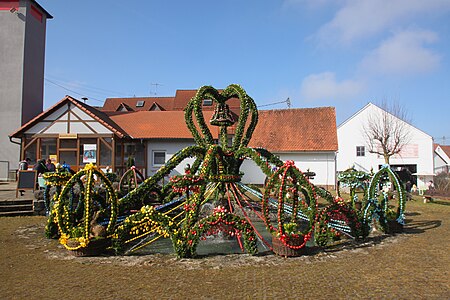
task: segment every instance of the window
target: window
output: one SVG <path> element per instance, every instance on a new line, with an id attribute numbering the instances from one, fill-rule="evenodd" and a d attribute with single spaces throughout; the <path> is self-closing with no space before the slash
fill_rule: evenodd
<path id="1" fill-rule="evenodd" d="M 213 102 L 211 99 L 204 99 L 203 102 L 203 106 L 212 106 Z"/>
<path id="2" fill-rule="evenodd" d="M 164 151 L 153 151 L 153 166 L 160 166 L 165 164 L 166 160 L 165 161 L 166 152 Z"/>
<path id="3" fill-rule="evenodd" d="M 56 145 L 57 143 L 57 139 L 55 138 L 42 138 L 40 148 L 41 146 L 40 153 L 40 157 L 43 158 L 47 159 L 51 155 L 57 155 L 57 149 Z"/>
<path id="4" fill-rule="evenodd" d="M 60 148 L 69 149 L 77 149 L 77 139 L 60 139 Z"/>
<path id="5" fill-rule="evenodd" d="M 37 148 L 37 144 L 35 140 L 33 143 L 27 145 L 27 146 L 24 152 L 24 158 L 28 158 L 27 157 L 31 159 L 31 164 L 35 164 L 37 161 L 37 154 L 36 156 Z"/>
<path id="6" fill-rule="evenodd" d="M 357 146 L 356 149 L 356 155 L 357 157 L 361 157 L 365 156 L 365 146 Z"/>
<path id="7" fill-rule="evenodd" d="M 145 103 L 146 102 L 142 100 L 139 100 L 138 102 L 137 100 L 136 107 L 143 107 Z"/>
<path id="8" fill-rule="evenodd" d="M 145 145 L 138 142 L 135 143 L 124 143 L 124 162 L 123 160 L 124 165 L 126 165 L 129 158 L 132 157 L 134 160 L 136 168 L 137 167 L 144 167 L 145 165 Z"/>
<path id="9" fill-rule="evenodd" d="M 76 170 L 77 160 L 77 151 L 60 151 L 59 154 L 59 163 L 61 164 L 65 163 L 70 165 L 71 167 L 75 166 L 74 170 L 75 168 Z"/>
<path id="10" fill-rule="evenodd" d="M 111 156 L 112 158 L 112 150 L 102 141 L 101 140 L 100 147 L 100 165 L 103 166 L 110 166 L 112 161 Z M 111 144 L 109 143 L 108 143 L 109 145 Z"/>

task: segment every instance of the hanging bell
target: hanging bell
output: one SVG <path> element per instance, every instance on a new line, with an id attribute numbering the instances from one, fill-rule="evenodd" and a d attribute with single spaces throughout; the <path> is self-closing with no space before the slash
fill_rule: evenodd
<path id="1" fill-rule="evenodd" d="M 210 121 L 210 124 L 216 126 L 230 126 L 235 123 L 235 121 L 233 115 L 232 115 L 228 105 L 225 103 L 218 103 L 215 108 L 214 113 Z"/>

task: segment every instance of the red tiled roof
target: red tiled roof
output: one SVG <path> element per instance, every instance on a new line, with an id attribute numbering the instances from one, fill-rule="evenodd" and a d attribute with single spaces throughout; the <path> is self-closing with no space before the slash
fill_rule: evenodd
<path id="1" fill-rule="evenodd" d="M 190 99 L 194 97 L 196 95 L 197 91 L 198 90 L 177 90 L 175 95 L 174 100 L 173 110 L 184 110 L 184 109 L 187 105 Z M 231 98 L 226 102 L 231 110 L 235 112 L 239 112 L 240 106 L 240 100 L 236 98 Z M 206 111 L 214 109 L 214 105 L 210 106 L 202 106 L 202 109 Z M 217 90 L 220 92 L 223 90 Z"/>
<path id="2" fill-rule="evenodd" d="M 116 110 L 117 111 L 124 111 L 123 109 L 124 107 L 125 111 L 134 111 L 133 107 L 132 109 L 128 104 L 122 102 Z"/>
<path id="3" fill-rule="evenodd" d="M 450 156 L 450 145 L 439 145 L 440 147 L 445 153 L 449 158 Z"/>
<path id="4" fill-rule="evenodd" d="M 99 109 L 102 111 L 116 111 L 120 106 L 124 104 L 136 111 L 148 111 L 152 107 L 155 102 L 161 107 L 166 110 L 172 110 L 173 105 L 174 97 L 133 97 L 131 98 L 108 98 L 106 99 L 102 108 Z M 136 105 L 138 101 L 144 101 L 144 105 L 138 107 Z"/>
<path id="5" fill-rule="evenodd" d="M 184 110 L 191 98 L 195 96 L 198 90 L 177 90 L 175 97 L 144 97 L 122 98 L 107 98 L 105 101 L 103 107 L 99 110 L 106 111 L 116 111 L 122 103 L 127 105 L 136 111 L 149 111 L 151 107 L 155 104 L 164 110 L 169 111 L 180 111 Z M 232 98 L 227 101 L 227 103 L 232 111 L 238 114 L 240 109 L 240 100 L 236 98 Z M 211 106 L 203 106 L 202 109 L 206 111 L 214 110 L 214 105 Z M 144 105 L 141 107 L 136 107 L 137 101 L 144 101 Z"/>
<path id="6" fill-rule="evenodd" d="M 335 109 L 330 107 L 317 108 L 278 110 L 259 111 L 259 121 L 249 145 L 253 147 L 263 147 L 273 152 L 306 151 L 338 151 Z M 141 111 L 139 112 L 117 113 L 107 113 L 112 120 L 133 138 L 138 139 L 150 139 L 154 138 L 171 139 L 192 139 L 192 135 L 186 126 L 183 111 Z M 204 117 L 215 139 L 218 135 L 219 127 L 209 125 L 209 121 L 212 115 L 212 111 L 204 111 Z"/>
<path id="7" fill-rule="evenodd" d="M 129 136 L 135 139 L 193 139 L 192 135 L 186 125 L 183 111 L 140 111 L 138 112 L 131 112 L 119 114 L 110 114 L 110 118 L 125 131 L 127 132 Z M 219 127 L 208 125 L 213 112 L 210 112 L 204 112 L 204 118 L 214 138 L 218 138 Z"/>
<path id="8" fill-rule="evenodd" d="M 321 107 L 319 108 L 308 108 L 259 111 L 259 121 L 249 145 L 252 147 L 262 147 L 272 152 L 301 151 L 337 151 L 338 147 L 337 136 L 335 107 Z"/>

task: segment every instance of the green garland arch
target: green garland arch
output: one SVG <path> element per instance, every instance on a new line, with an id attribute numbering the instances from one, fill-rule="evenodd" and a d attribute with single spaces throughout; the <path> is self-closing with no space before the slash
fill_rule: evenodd
<path id="1" fill-rule="evenodd" d="M 385 232 L 390 232 L 389 226 L 390 221 L 395 221 L 399 226 L 403 226 L 405 223 L 405 216 L 406 194 L 397 175 L 392 170 L 388 164 L 384 164 L 378 172 L 371 179 L 368 189 L 368 202 L 364 211 L 364 217 L 367 223 L 373 214 L 369 212 L 374 212 L 378 214 L 380 218 L 380 224 Z M 378 185 L 383 175 L 387 175 L 395 187 L 398 198 L 398 207 L 394 220 L 390 219 L 387 194 L 383 192 L 383 200 L 378 202 Z M 395 226 L 397 225 L 391 223 L 391 227 Z"/>
<path id="2" fill-rule="evenodd" d="M 299 249 L 305 246 L 307 242 L 312 236 L 317 217 L 318 204 L 314 186 L 309 181 L 300 170 L 296 168 L 293 161 L 287 161 L 284 165 L 277 170 L 269 179 L 266 185 L 262 202 L 262 208 L 267 228 L 272 235 L 277 236 L 284 245 L 292 249 Z M 269 199 L 272 193 L 276 196 L 278 205 L 277 218 L 277 226 L 272 225 L 269 213 Z M 308 225 L 305 230 L 291 229 L 286 233 L 287 227 L 296 227 L 299 220 L 298 212 L 300 212 L 308 217 Z M 285 207 L 288 191 L 290 196 L 291 206 L 292 208 L 289 222 L 286 221 Z M 298 236 L 302 237 L 303 241 L 300 245 L 295 245 L 291 242 L 292 236 L 296 237 Z M 306 194 L 309 199 L 301 200 Z"/>
<path id="3" fill-rule="evenodd" d="M 94 175 L 98 176 L 104 183 L 107 191 L 107 197 L 109 197 L 109 220 L 106 230 L 106 236 L 112 235 L 115 227 L 118 209 L 118 203 L 116 194 L 111 183 L 107 178 L 102 171 L 98 170 L 93 164 L 87 164 L 84 168 L 74 175 L 67 183 L 61 192 L 58 200 L 55 204 L 56 217 L 61 237 L 60 242 L 69 250 L 75 250 L 87 247 L 92 238 L 90 237 L 91 227 L 91 222 L 93 215 L 93 196 Z M 67 195 L 74 184 L 80 180 L 83 175 L 86 179 L 85 189 L 84 193 L 85 197 L 81 199 L 84 204 L 84 211 L 81 223 L 74 220 L 73 211 L 69 211 Z M 81 231 L 81 236 L 74 236 L 74 229 L 80 226 L 82 226 Z M 76 244 L 76 246 L 67 245 L 69 240 L 73 240 Z M 107 208 L 103 208 L 107 212 Z"/>

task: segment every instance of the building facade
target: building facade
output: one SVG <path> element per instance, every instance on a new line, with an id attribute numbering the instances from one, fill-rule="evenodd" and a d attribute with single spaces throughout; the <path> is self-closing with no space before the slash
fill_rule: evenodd
<path id="1" fill-rule="evenodd" d="M 132 156 L 137 166 L 145 176 L 151 176 L 178 151 L 188 146 L 194 145 L 194 140 L 185 123 L 184 108 L 192 96 L 196 95 L 196 90 L 185 90 L 176 92 L 175 97 L 163 97 L 107 99 L 103 107 L 92 107 L 69 96 L 66 97 L 12 133 L 10 137 L 21 141 L 21 158 L 28 157 L 35 161 L 41 158 L 53 158 L 56 162 L 69 164 L 74 171 L 78 170 L 91 161 L 104 169 L 109 168 L 120 175 L 127 169 L 127 161 Z M 337 141 L 335 112 L 334 108 L 292 109 L 259 111 L 259 121 L 249 145 L 251 147 L 262 147 L 279 156 L 281 160 L 293 160 L 302 171 L 310 171 L 316 173 L 312 182 L 319 185 L 334 186 L 335 182 Z M 243 181 L 247 183 L 264 184 L 265 176 L 252 161 L 245 161 L 241 169 L 245 174 Z M 202 107 L 204 119 L 210 120 L 214 112 L 214 105 L 205 100 Z M 170 175 L 183 174 L 187 164 L 192 164 L 194 159 L 188 158 L 176 167 Z M 230 108 L 237 119 L 240 107 L 238 99 L 230 99 Z M 217 141 L 219 134 L 219 127 L 211 125 L 207 122 L 213 137 Z M 234 127 L 229 127 L 229 141 L 233 139 Z"/>
<path id="2" fill-rule="evenodd" d="M 450 169 L 450 146 L 446 145 L 443 145 L 435 144 L 434 157 L 434 172 L 435 174 L 444 173 L 449 173 Z"/>
<path id="3" fill-rule="evenodd" d="M 20 143 L 11 143 L 7 137 L 10 133 L 42 112 L 43 106 L 44 70 L 46 23 L 52 16 L 34 0 L 18 0 L 14 1 L 0 1 L 0 100 L 3 106 L 0 115 L 0 179 L 6 179 L 10 170 L 17 168 L 20 151 Z"/>
<path id="4" fill-rule="evenodd" d="M 372 116 L 382 114 L 383 110 L 379 107 L 369 102 L 367 105 L 348 119 L 338 126 L 337 131 L 339 146 L 339 151 L 337 155 L 337 171 L 343 171 L 351 167 L 368 172 L 372 170 L 376 172 L 385 162 L 383 157 L 377 154 L 369 153 L 369 147 L 363 129 Z M 433 140 L 431 136 L 409 124 L 399 119 L 399 121 L 404 123 L 410 134 L 410 140 L 408 144 L 404 146 L 401 152 L 391 157 L 390 162 L 391 167 L 396 171 L 402 174 L 404 180 L 412 180 L 415 185 L 420 189 L 426 189 L 426 183 L 433 178 L 434 174 L 433 151 Z"/>

